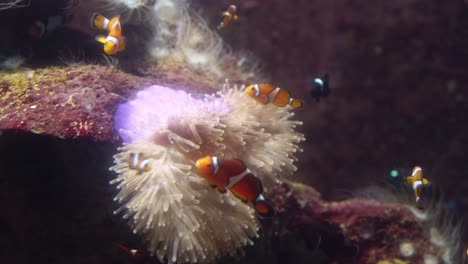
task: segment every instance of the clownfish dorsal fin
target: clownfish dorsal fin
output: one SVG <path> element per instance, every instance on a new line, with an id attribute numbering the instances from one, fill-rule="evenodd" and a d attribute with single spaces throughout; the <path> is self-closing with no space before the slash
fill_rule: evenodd
<path id="1" fill-rule="evenodd" d="M 247 169 L 247 167 L 243 160 L 239 159 L 232 159 L 237 162 L 238 162 L 239 165 L 246 169 Z"/>
<path id="2" fill-rule="evenodd" d="M 95 37 L 95 40 L 99 42 L 104 44 L 105 42 L 106 44 L 106 37 L 103 35 L 99 35 Z"/>

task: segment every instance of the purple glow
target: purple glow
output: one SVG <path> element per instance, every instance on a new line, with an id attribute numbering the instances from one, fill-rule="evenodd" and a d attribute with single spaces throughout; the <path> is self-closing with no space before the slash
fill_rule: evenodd
<path id="1" fill-rule="evenodd" d="M 121 104 L 115 113 L 115 127 L 124 142 L 130 143 L 137 139 L 147 139 L 157 131 L 167 128 L 168 118 L 176 116 L 197 116 L 201 111 L 216 112 L 224 111 L 227 109 L 226 104 L 217 100 L 205 101 L 192 98 L 190 94 L 180 90 L 176 90 L 162 86 L 155 85 L 146 88 L 138 92 L 134 100 Z"/>

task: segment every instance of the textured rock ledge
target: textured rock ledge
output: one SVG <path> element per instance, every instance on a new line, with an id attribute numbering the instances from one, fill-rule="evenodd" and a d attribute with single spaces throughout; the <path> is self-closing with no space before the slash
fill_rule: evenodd
<path id="1" fill-rule="evenodd" d="M 325 245 L 324 251 L 331 251 L 334 255 L 329 258 L 340 263 L 373 263 L 444 263 L 435 256 L 440 256 L 439 249 L 430 242 L 430 234 L 421 221 L 419 221 L 409 208 L 401 204 L 393 203 L 386 203 L 372 200 L 358 199 L 351 199 L 338 202 L 330 202 L 323 200 L 318 192 L 311 187 L 298 183 L 287 182 L 276 185 L 270 194 L 275 205 L 278 209 L 281 220 L 288 231 L 296 232 L 308 245 L 315 236 L 320 236 L 321 241 L 313 241 L 315 247 L 320 248 L 322 244 L 331 239 L 334 245 Z M 341 232 L 343 237 L 335 233 L 330 239 L 330 232 Z M 439 262 L 427 262 L 429 258 Z"/>
<path id="2" fill-rule="evenodd" d="M 87 137 L 97 141 L 117 141 L 118 137 L 113 126 L 113 113 L 117 106 L 141 88 L 155 83 L 181 89 L 202 93 L 213 92 L 215 87 L 219 86 L 220 82 L 208 76 L 202 71 L 196 71 L 180 67 L 157 68 L 149 65 L 142 77 L 127 73 L 116 68 L 94 65 L 74 64 L 66 67 L 56 66 L 39 69 L 29 70 L 25 69 L 13 72 L 0 72 L 0 129 L 18 129 L 35 133 L 52 135 L 61 138 L 76 138 Z"/>

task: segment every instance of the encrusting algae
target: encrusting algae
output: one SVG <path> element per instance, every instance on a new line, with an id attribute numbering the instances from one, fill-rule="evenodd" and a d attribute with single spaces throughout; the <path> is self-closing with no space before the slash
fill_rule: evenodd
<path id="1" fill-rule="evenodd" d="M 134 232 L 142 235 L 147 242 L 148 250 L 162 260 L 167 259 L 169 263 L 180 262 L 210 262 L 223 255 L 234 255 L 238 252 L 242 252 L 242 246 L 253 243 L 252 239 L 258 236 L 260 225 L 255 212 L 251 206 L 242 202 L 229 192 L 222 194 L 212 188 L 197 172 L 195 166 L 196 160 L 207 155 L 214 155 L 225 158 L 236 158 L 244 161 L 249 170 L 261 179 L 265 186 L 265 194 L 276 180 L 291 175 L 296 170 L 294 153 L 300 150 L 298 143 L 304 140 L 304 136 L 294 129 L 303 122 L 290 119 L 294 116 L 290 107 L 279 107 L 259 104 L 245 93 L 242 87 L 231 87 L 226 83 L 221 92 L 196 99 L 187 93 L 160 86 L 151 86 L 139 92 L 134 100 L 121 105 L 116 112 L 115 118 L 116 128 L 126 143 L 114 157 L 116 165 L 111 168 L 119 176 L 110 183 L 117 185 L 120 191 L 115 198 L 123 205 L 114 213 L 124 212 L 124 218 L 128 218 Z M 133 153 L 137 153 L 145 158 L 151 169 L 147 171 L 129 168 L 128 162 Z"/>

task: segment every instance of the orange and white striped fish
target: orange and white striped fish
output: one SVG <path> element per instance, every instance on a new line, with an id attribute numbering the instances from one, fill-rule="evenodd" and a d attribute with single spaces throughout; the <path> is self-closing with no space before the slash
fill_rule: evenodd
<path id="1" fill-rule="evenodd" d="M 293 99 L 290 95 L 289 91 L 285 89 L 280 88 L 270 84 L 252 84 L 245 89 L 246 93 L 262 104 L 266 104 L 271 103 L 277 106 L 282 107 L 289 105 L 295 109 L 299 108 L 303 106 L 303 101 L 299 99 Z"/>
<path id="2" fill-rule="evenodd" d="M 230 5 L 227 10 L 221 13 L 222 21 L 218 26 L 217 29 L 219 30 L 224 28 L 232 21 L 234 21 L 238 19 L 238 17 L 236 13 L 237 11 L 237 9 L 235 5 Z"/>
<path id="3" fill-rule="evenodd" d="M 144 158 L 142 153 L 130 153 L 128 161 L 128 164 L 129 168 L 136 170 L 138 170 L 139 173 L 146 172 L 151 170 L 151 166 L 149 163 L 149 159 L 146 159 Z"/>
<path id="4" fill-rule="evenodd" d="M 219 192 L 224 193 L 228 189 L 238 198 L 244 203 L 251 202 L 254 206 L 257 213 L 262 216 L 267 217 L 273 216 L 275 212 L 274 208 L 266 201 L 262 194 L 263 192 L 263 185 L 260 179 L 253 174 L 246 166 L 243 161 L 236 159 L 223 159 L 212 156 L 206 156 L 197 160 L 195 166 L 197 168 L 198 172 L 213 188 L 217 188 Z"/>
<path id="5" fill-rule="evenodd" d="M 416 203 L 418 208 L 423 209 L 423 204 L 421 200 L 421 196 L 422 192 L 424 186 L 431 184 L 430 183 L 423 175 L 422 168 L 418 166 L 413 167 L 412 175 L 407 177 L 406 178 L 406 183 L 411 185 L 414 192 Z"/>
<path id="6" fill-rule="evenodd" d="M 116 16 L 110 20 L 100 14 L 94 14 L 91 21 L 93 26 L 99 29 L 106 30 L 108 33 L 107 37 L 103 35 L 97 35 L 96 40 L 104 44 L 104 52 L 108 55 L 114 55 L 121 51 L 125 50 L 126 43 L 125 38 L 121 35 L 122 31 L 120 21 L 120 16 Z"/>

